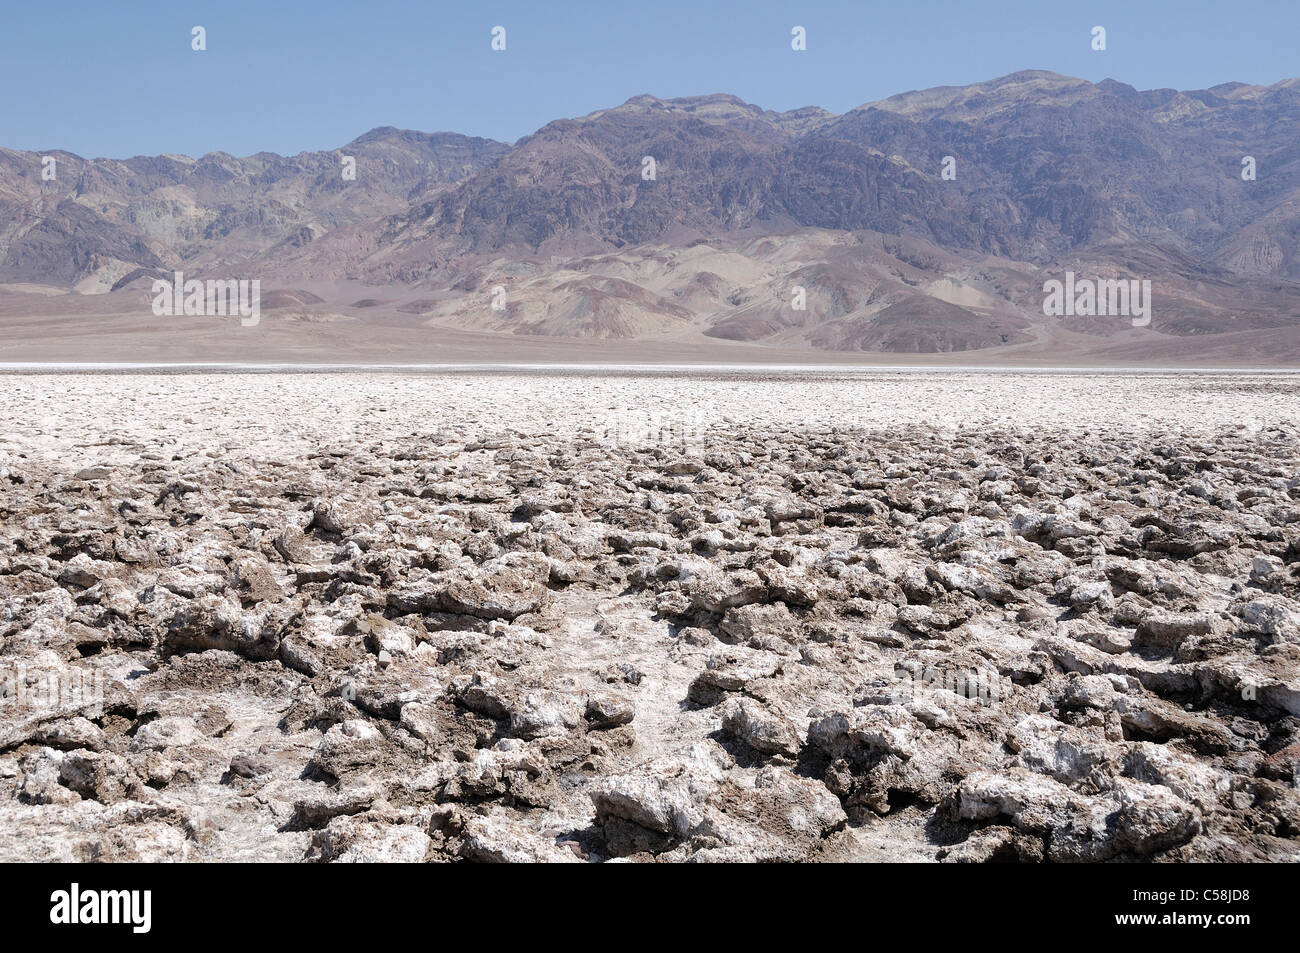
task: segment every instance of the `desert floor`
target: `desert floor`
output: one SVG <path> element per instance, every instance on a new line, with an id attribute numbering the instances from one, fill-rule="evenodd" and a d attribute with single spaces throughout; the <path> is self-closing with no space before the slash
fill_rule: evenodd
<path id="1" fill-rule="evenodd" d="M 1300 572 L 1300 374 L 738 370 L 651 372 L 10 373 L 0 386 L 0 860 L 1041 860 L 1300 860 Z"/>

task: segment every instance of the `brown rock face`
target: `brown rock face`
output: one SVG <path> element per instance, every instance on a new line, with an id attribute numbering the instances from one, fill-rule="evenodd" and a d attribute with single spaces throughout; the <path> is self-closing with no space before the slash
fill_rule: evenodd
<path id="1" fill-rule="evenodd" d="M 388 350 L 407 357 L 432 325 L 499 335 L 608 342 L 702 335 L 707 342 L 755 343 L 798 350 L 932 354 L 1042 349 L 1041 361 L 1087 352 L 1091 362 L 1275 363 L 1300 355 L 1297 191 L 1285 152 L 1270 154 L 1263 144 L 1293 141 L 1300 132 L 1300 89 L 1292 80 L 1265 87 L 1230 84 L 1203 91 L 1139 90 L 1111 81 L 1096 83 L 1027 70 L 984 83 L 905 94 L 836 115 L 812 108 L 777 114 L 723 94 L 662 101 L 647 95 L 576 119 L 558 119 L 512 145 L 461 136 L 377 129 L 332 152 L 101 160 L 59 153 L 56 185 L 40 180 L 41 155 L 0 150 L 0 284 L 41 284 L 13 314 L 144 313 L 152 280 L 180 269 L 192 278 L 264 278 L 263 306 L 285 330 L 285 353 L 330 342 L 348 356 L 379 329 L 415 332 Z M 1137 332 L 1125 313 L 1044 316 L 1044 285 L 1070 273 L 1090 281 L 1133 279 L 1152 282 L 1148 330 Z M 54 288 L 110 297 L 112 308 L 91 308 L 43 294 Z M 1245 142 L 1270 178 L 1243 182 L 1238 164 Z M 341 155 L 357 160 L 355 180 L 342 177 Z M 368 289 L 329 287 L 346 277 Z"/>

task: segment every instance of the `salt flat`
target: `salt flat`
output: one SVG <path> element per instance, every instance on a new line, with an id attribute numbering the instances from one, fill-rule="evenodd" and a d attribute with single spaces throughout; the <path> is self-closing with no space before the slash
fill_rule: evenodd
<path id="1" fill-rule="evenodd" d="M 1300 860 L 1300 682 L 1298 377 L 1293 374 L 623 369 L 616 371 L 22 374 L 5 376 L 0 415 L 0 859 L 572 860 L 637 859 Z"/>
<path id="2" fill-rule="evenodd" d="M 664 418 L 679 413 L 702 428 L 729 426 L 906 428 L 926 425 L 975 430 L 991 427 L 1103 428 L 1114 433 L 1199 432 L 1284 426 L 1300 420 L 1300 374 L 1281 372 L 1140 373 L 971 371 L 723 370 L 702 373 L 685 367 L 648 373 L 631 368 L 617 373 L 543 370 L 439 373 L 78 374 L 5 376 L 4 445 L 27 453 L 87 451 L 65 459 L 69 466 L 114 452 L 103 443 L 127 435 L 186 446 L 238 441 L 230 450 L 297 451 L 321 439 L 408 439 L 449 425 L 469 432 L 568 433 L 608 427 L 612 413 Z"/>

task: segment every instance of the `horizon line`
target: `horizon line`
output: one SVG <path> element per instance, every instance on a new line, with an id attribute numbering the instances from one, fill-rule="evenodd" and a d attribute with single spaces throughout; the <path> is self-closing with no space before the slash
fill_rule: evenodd
<path id="1" fill-rule="evenodd" d="M 364 137 L 381 130 L 425 136 L 453 135 L 516 148 L 519 143 L 558 121 L 579 121 L 622 108 L 636 100 L 647 98 L 667 104 L 695 100 L 726 98 L 777 116 L 784 116 L 812 109 L 821 110 L 834 117 L 840 117 L 903 97 L 935 91 L 966 89 L 995 83 L 1025 74 L 1041 74 L 1097 87 L 1107 82 L 1125 86 L 1141 94 L 1169 90 L 1183 94 L 1210 92 L 1227 87 L 1266 90 L 1292 83 L 1300 83 L 1300 76 L 1286 76 L 1268 84 L 1255 84 L 1232 80 L 1197 89 L 1179 89 L 1175 87 L 1154 87 L 1142 89 L 1109 76 L 1097 82 L 1039 67 L 1030 67 L 967 84 L 949 84 L 904 90 L 881 99 L 869 100 L 842 112 L 837 112 L 812 103 L 786 110 L 773 110 L 732 93 L 718 92 L 663 98 L 648 92 L 638 93 L 615 105 L 598 107 L 580 115 L 554 117 L 532 131 L 511 141 L 448 129 L 426 131 L 382 123 L 365 130 L 347 142 L 326 149 L 301 149 L 293 153 L 282 153 L 264 149 L 242 155 L 215 149 L 195 156 L 184 152 L 136 153 L 128 156 L 84 156 L 63 148 L 37 149 L 21 149 L 0 145 L 0 151 L 20 154 L 65 155 L 84 162 L 103 161 L 127 162 L 136 159 L 176 158 L 198 162 L 214 155 L 243 160 L 264 156 L 290 158 L 302 155 L 331 153 L 355 144 Z"/>

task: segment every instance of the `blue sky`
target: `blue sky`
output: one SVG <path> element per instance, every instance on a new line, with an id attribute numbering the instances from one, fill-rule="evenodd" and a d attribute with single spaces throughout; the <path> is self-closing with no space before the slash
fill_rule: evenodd
<path id="1" fill-rule="evenodd" d="M 839 112 L 904 90 L 976 82 L 1025 68 L 1043 68 L 1096 81 L 1109 77 L 1143 88 L 1198 89 L 1229 81 L 1269 84 L 1300 73 L 1300 0 L 1149 0 L 1069 2 L 1062 0 L 942 0 L 779 3 L 766 0 L 624 0 L 437 3 L 370 0 L 171 2 L 72 2 L 56 5 L 8 1 L 0 21 L 0 146 L 37 150 L 63 148 L 85 156 L 281 152 L 335 148 L 377 125 L 454 131 L 512 141 L 554 118 L 581 115 L 647 92 L 664 98 L 727 91 L 772 110 L 817 105 Z M 1089 33 L 1095 24 L 1107 27 L 1108 50 L 1092 52 Z M 808 49 L 797 54 L 789 48 L 793 25 L 806 27 Z M 490 50 L 490 30 L 498 24 L 507 27 L 507 51 Z M 207 51 L 191 51 L 191 27 L 207 29 Z"/>

